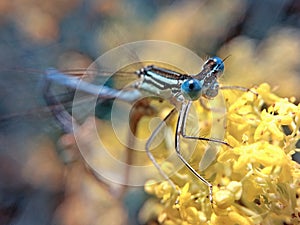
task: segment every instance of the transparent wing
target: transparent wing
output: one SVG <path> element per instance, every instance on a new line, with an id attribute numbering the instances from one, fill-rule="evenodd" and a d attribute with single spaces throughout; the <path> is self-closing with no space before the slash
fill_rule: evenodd
<path id="1" fill-rule="evenodd" d="M 49 72 L 26 69 L 14 69 L 2 69 L 0 85 L 1 89 L 0 96 L 1 107 L 0 108 L 0 127 L 15 127 L 20 125 L 24 121 L 49 121 L 53 116 L 52 110 L 60 103 L 66 110 L 71 113 L 73 107 L 80 109 L 85 106 L 85 102 L 90 101 L 92 93 L 81 92 L 80 101 L 74 102 L 74 95 L 77 91 L 75 86 L 65 85 L 75 80 L 87 82 L 89 84 L 94 85 L 95 88 L 106 81 L 106 84 L 109 84 L 113 88 L 117 82 L 119 88 L 127 82 L 131 82 L 138 78 L 137 77 L 133 70 L 119 71 L 112 76 L 109 80 L 107 75 L 112 73 L 108 71 L 96 71 L 89 70 L 88 74 L 86 68 L 75 69 L 71 69 L 60 72 L 56 71 L 58 74 L 63 75 L 63 80 L 59 75 L 56 79 L 49 80 Z M 57 101 L 51 104 L 47 104 L 44 98 L 45 94 L 49 90 Z M 43 84 L 46 82 L 50 82 L 50 89 L 46 91 Z M 100 90 L 94 90 L 94 95 Z M 52 72 L 52 78 L 55 77 Z M 43 123 L 37 122 L 38 125 Z"/>

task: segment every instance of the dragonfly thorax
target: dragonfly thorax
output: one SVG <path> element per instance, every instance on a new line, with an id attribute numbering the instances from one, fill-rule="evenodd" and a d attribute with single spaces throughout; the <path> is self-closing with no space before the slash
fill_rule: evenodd
<path id="1" fill-rule="evenodd" d="M 215 97 L 218 93 L 219 85 L 217 80 L 220 77 L 224 70 L 224 65 L 223 60 L 218 57 L 210 57 L 204 64 L 199 74 L 193 76 L 193 75 L 182 74 L 174 71 L 163 68 L 157 67 L 153 65 L 147 66 L 137 71 L 136 72 L 140 79 L 135 85 L 139 90 L 150 93 L 162 98 L 172 100 L 172 102 L 181 102 L 186 100 L 191 101 L 197 100 L 202 96 L 206 98 L 211 99 Z"/>

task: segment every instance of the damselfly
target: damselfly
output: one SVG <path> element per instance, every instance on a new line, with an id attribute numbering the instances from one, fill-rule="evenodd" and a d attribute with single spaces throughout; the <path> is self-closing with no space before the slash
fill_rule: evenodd
<path id="1" fill-rule="evenodd" d="M 218 143 L 231 147 L 228 143 L 222 140 L 188 135 L 186 132 L 186 121 L 193 101 L 197 101 L 201 98 L 211 99 L 217 96 L 219 89 L 224 88 L 219 86 L 218 79 L 222 74 L 224 70 L 224 60 L 217 57 L 211 57 L 203 64 L 202 69 L 198 74 L 192 75 L 179 73 L 172 70 L 150 65 L 136 71 L 137 79 L 131 86 L 131 90 L 118 90 L 101 85 L 95 85 L 81 81 L 76 78 L 72 78 L 55 70 L 49 70 L 47 79 L 73 89 L 77 88 L 80 92 L 84 92 L 93 95 L 98 96 L 100 101 L 104 99 L 111 99 L 116 98 L 128 102 L 132 102 L 140 98 L 146 93 L 167 100 L 175 106 L 153 132 L 146 144 L 145 148 L 147 155 L 159 172 L 170 184 L 176 190 L 175 185 L 162 169 L 151 152 L 150 149 L 151 145 L 163 126 L 165 121 L 175 112 L 175 108 L 179 109 L 179 114 L 175 134 L 175 147 L 176 153 L 179 158 L 190 171 L 202 182 L 209 188 L 209 198 L 211 202 L 213 201 L 212 184 L 199 174 L 188 162 L 181 154 L 180 143 L 180 138 L 206 141 Z M 65 110 L 58 108 L 53 108 L 54 114 L 68 133 L 73 129 L 71 119 L 66 119 L 68 115 Z M 46 98 L 49 104 L 59 105 L 49 94 Z M 244 90 L 245 89 L 233 86 L 225 88 L 236 88 Z"/>
<path id="2" fill-rule="evenodd" d="M 71 71 L 60 72 L 53 69 L 48 70 L 44 81 L 44 96 L 47 102 L 49 108 L 61 125 L 65 132 L 72 132 L 77 123 L 65 108 L 60 99 L 59 101 L 56 95 L 51 92 L 50 84 L 53 83 L 63 86 L 81 93 L 85 93 L 92 96 L 96 96 L 97 102 L 102 102 L 106 99 L 116 99 L 131 103 L 139 99 L 146 94 L 167 100 L 175 107 L 160 123 L 149 138 L 146 144 L 145 148 L 147 155 L 159 172 L 171 185 L 176 190 L 175 184 L 170 179 L 168 175 L 163 171 L 150 150 L 151 145 L 156 137 L 162 129 L 165 122 L 176 112 L 175 108 L 179 112 L 175 134 L 175 146 L 176 154 L 186 167 L 202 182 L 209 187 L 209 198 L 212 203 L 212 184 L 200 175 L 188 162 L 181 154 L 180 143 L 180 138 L 213 142 L 219 143 L 231 147 L 225 141 L 209 138 L 193 136 L 186 133 L 186 125 L 188 116 L 192 102 L 202 98 L 211 99 L 217 96 L 219 89 L 226 88 L 236 88 L 246 90 L 238 87 L 220 87 L 218 81 L 224 70 L 224 64 L 223 60 L 217 57 L 211 57 L 203 64 L 202 69 L 198 74 L 192 75 L 185 74 L 152 65 L 147 66 L 141 69 L 137 70 L 135 74 L 131 72 L 123 72 L 124 78 L 130 73 L 135 76 L 136 81 L 126 90 L 120 90 L 104 86 L 102 82 L 97 85 L 86 82 L 80 79 L 83 76 L 76 76 L 77 73 L 82 75 L 82 71 L 75 71 L 75 74 Z M 88 78 L 95 76 L 105 77 L 105 71 L 87 70 L 84 76 Z M 80 104 L 83 102 L 77 101 L 76 104 Z M 74 76 L 66 75 L 69 73 Z M 73 103 L 72 107 L 77 106 Z"/>

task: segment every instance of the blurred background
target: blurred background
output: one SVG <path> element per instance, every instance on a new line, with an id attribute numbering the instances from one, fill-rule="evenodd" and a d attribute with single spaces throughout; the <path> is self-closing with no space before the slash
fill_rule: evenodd
<path id="1" fill-rule="evenodd" d="M 251 87 L 262 82 L 269 82 L 279 96 L 296 97 L 299 103 L 300 95 L 299 89 L 300 79 L 300 2 L 296 0 L 241 0 L 237 1 L 215 0 L 191 0 L 187 1 L 179 0 L 57 0 L 50 1 L 28 0 L 0 0 L 0 161 L 0 224 L 30 225 L 53 224 L 71 225 L 96 224 L 157 224 L 151 210 L 143 205 L 147 197 L 141 188 L 128 190 L 120 197 L 111 188 L 97 180 L 85 166 L 73 145 L 72 136 L 62 136 L 62 132 L 49 111 L 42 97 L 40 84 L 44 69 L 51 67 L 62 69 L 82 68 L 89 65 L 92 61 L 105 52 L 124 43 L 141 40 L 156 39 L 177 43 L 192 50 L 204 59 L 213 55 L 224 57 L 231 55 L 225 62 L 225 74 L 221 83 Z"/>

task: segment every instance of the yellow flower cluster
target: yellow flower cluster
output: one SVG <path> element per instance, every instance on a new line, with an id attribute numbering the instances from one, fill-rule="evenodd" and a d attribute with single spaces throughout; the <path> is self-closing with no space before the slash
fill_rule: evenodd
<path id="1" fill-rule="evenodd" d="M 161 201 L 157 203 L 161 209 L 157 219 L 161 224 L 168 225 L 181 224 L 185 225 L 200 224 L 223 225 L 284 224 L 300 224 L 300 176 L 300 168 L 298 163 L 291 159 L 296 150 L 296 144 L 300 137 L 300 105 L 293 104 L 294 99 L 281 98 L 272 93 L 269 85 L 264 83 L 254 90 L 242 94 L 235 91 L 227 90 L 222 91 L 227 104 L 226 123 L 226 132 L 224 140 L 228 142 L 233 148 L 221 146 L 214 162 L 203 171 L 197 171 L 213 184 L 213 203 L 209 203 L 207 186 L 202 183 L 187 169 L 183 168 L 176 172 L 171 178 L 180 191 L 178 196 L 167 181 L 160 182 L 148 181 L 145 186 L 146 192 L 154 195 Z M 204 150 L 201 143 L 188 162 L 197 170 Z"/>

